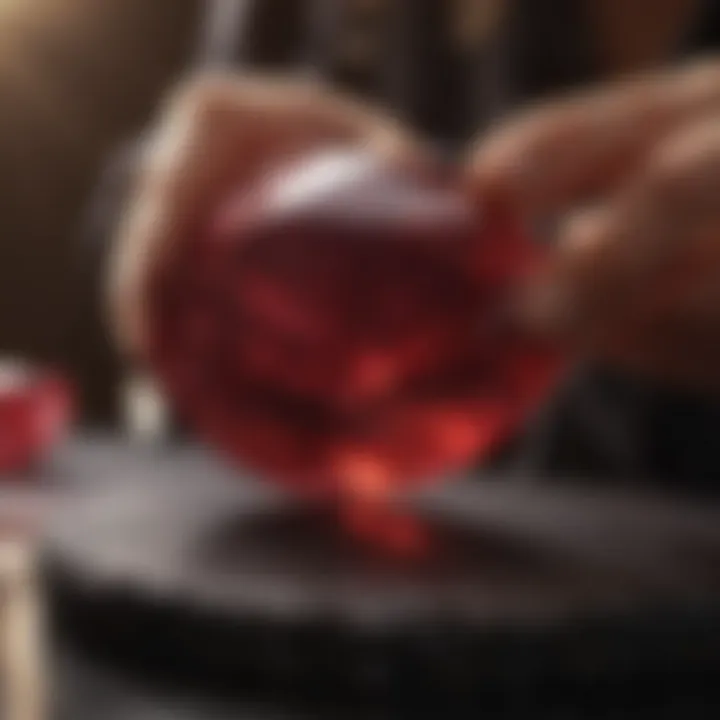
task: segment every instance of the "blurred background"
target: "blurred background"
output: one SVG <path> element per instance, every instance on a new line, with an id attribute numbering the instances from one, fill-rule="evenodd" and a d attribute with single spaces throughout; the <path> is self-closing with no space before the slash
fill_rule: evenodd
<path id="1" fill-rule="evenodd" d="M 124 374 L 104 328 L 101 303 L 103 249 L 111 237 L 133 167 L 133 151 L 170 86 L 186 71 L 209 63 L 302 69 L 379 100 L 444 148 L 456 151 L 490 122 L 526 102 L 598 80 L 662 66 L 689 52 L 710 49 L 720 35 L 720 2 L 698 0 L 0 0 L 0 354 L 67 366 L 80 385 L 84 419 L 93 424 L 115 423 L 118 388 Z M 239 602 L 238 641 L 226 653 L 225 627 L 211 624 L 214 641 L 206 641 L 207 626 L 192 635 L 184 606 L 153 636 L 161 602 L 175 607 L 174 580 L 199 586 L 232 578 L 232 591 L 246 600 L 257 579 L 269 567 L 267 583 L 280 607 L 292 596 L 353 607 L 356 555 L 330 552 L 338 586 L 324 584 L 327 537 L 317 540 L 315 516 L 306 524 L 273 518 L 235 478 L 205 507 L 205 486 L 198 490 L 197 477 L 211 477 L 218 469 L 175 447 L 155 456 L 136 454 L 115 438 L 86 443 L 83 437 L 60 458 L 65 479 L 88 492 L 86 512 L 60 520 L 58 555 L 71 569 L 56 582 L 69 627 L 81 637 L 105 629 L 123 653 L 135 642 L 115 614 L 126 617 L 128 603 L 140 622 L 147 622 L 149 654 L 164 669 L 181 657 L 213 674 L 216 649 L 233 684 L 237 652 L 252 670 L 256 636 L 266 643 L 258 657 L 272 696 L 276 675 L 288 677 L 293 694 L 300 676 L 289 661 L 316 648 L 329 669 L 334 669 L 334 656 L 315 640 L 327 618 L 321 611 L 318 626 L 304 627 L 286 645 L 273 613 L 265 614 L 265 585 L 254 597 L 262 610 L 248 621 Z M 637 668 L 647 668 L 645 695 L 655 698 L 658 684 L 669 691 L 681 668 L 692 699 L 717 676 L 717 509 L 625 504 L 622 497 L 597 512 L 582 493 L 558 499 L 545 486 L 459 489 L 447 528 L 449 551 L 461 559 L 447 582 L 462 585 L 459 596 L 472 619 L 487 606 L 502 615 L 516 600 L 521 612 L 535 618 L 534 591 L 547 590 L 551 605 L 560 597 L 576 610 L 618 587 L 601 611 L 613 617 L 618 597 L 653 601 L 669 588 L 678 592 L 680 615 L 636 622 L 644 611 L 612 630 L 588 630 L 589 640 L 564 624 L 563 610 L 547 645 L 563 658 L 553 682 L 563 700 L 565 679 L 579 669 L 578 699 L 595 683 L 599 666 L 618 672 L 633 687 Z M 673 468 L 666 453 L 636 462 L 647 449 L 623 423 L 637 419 L 621 402 L 614 416 L 615 394 L 633 407 L 635 396 L 616 381 L 570 389 L 572 413 L 546 423 L 536 442 L 562 449 L 534 467 L 633 477 L 639 466 L 651 477 L 667 467 L 682 483 L 695 471 L 717 487 L 719 458 L 706 462 L 696 447 L 717 445 L 717 415 L 710 417 L 703 436 L 671 405 L 658 446 L 683 429 L 695 444 L 674 446 Z M 455 671 L 474 692 L 480 686 L 474 674 L 478 657 L 510 698 L 520 696 L 510 679 L 529 657 L 518 685 L 538 679 L 551 651 L 522 632 L 497 646 L 507 650 L 505 666 L 487 661 L 483 632 L 496 632 L 492 613 L 480 621 L 478 655 L 455 653 L 475 640 L 463 628 L 449 642 L 420 611 L 417 632 L 407 630 L 410 651 L 384 652 L 352 618 L 339 646 L 363 670 L 409 659 L 411 695 L 426 677 L 456 680 Z M 247 563 L 220 567 L 215 576 L 164 539 L 209 526 L 226 511 L 226 498 L 248 502 L 260 526 L 236 527 L 227 544 L 231 561 L 249 553 Z M 85 574 L 106 562 L 111 574 L 126 561 L 135 584 L 118 603 L 112 583 L 87 589 Z M 374 575 L 363 564 L 359 580 L 379 588 L 379 605 L 396 568 Z M 167 597 L 157 593 L 156 579 L 175 563 L 190 573 L 170 579 Z M 119 491 L 96 505 L 91 481 Z M 431 601 L 436 585 L 432 574 L 413 590 Z M 398 10 L 377 23 L 366 18 L 385 6 Z M 341 677 L 346 669 L 351 687 L 363 673 L 338 663 Z M 676 660 L 680 650 L 699 650 L 692 663 Z M 145 476 L 161 483 L 147 503 Z M 165 498 L 177 495 L 177 514 L 167 513 Z M 451 33 L 437 32 L 451 8 Z M 428 659 L 427 667 L 413 664 L 420 646 Z M 534 538 L 550 539 L 546 557 Z M 647 542 L 638 543 L 638 516 Z M 469 576 L 475 593 L 462 596 Z M 526 653 L 523 641 L 536 648 L 536 656 Z M 184 643 L 199 642 L 197 656 Z"/>
<path id="2" fill-rule="evenodd" d="M 55 363 L 66 361 L 73 315 L 77 310 L 79 267 L 84 222 L 103 169 L 120 147 L 145 126 L 163 91 L 188 61 L 197 45 L 201 3 L 193 0 L 1 0 L 0 5 L 0 305 L 0 353 L 25 356 Z"/>

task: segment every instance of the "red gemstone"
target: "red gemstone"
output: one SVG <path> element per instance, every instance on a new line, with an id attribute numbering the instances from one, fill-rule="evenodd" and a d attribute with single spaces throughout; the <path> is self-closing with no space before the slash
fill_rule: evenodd
<path id="1" fill-rule="evenodd" d="M 0 363 L 0 474 L 24 469 L 44 455 L 59 439 L 69 424 L 71 412 L 71 396 L 69 387 L 60 377 L 50 372 L 32 367 L 23 363 L 5 361 Z"/>
<path id="2" fill-rule="evenodd" d="M 239 463 L 302 490 L 372 496 L 438 478 L 497 448 L 545 397 L 561 366 L 554 351 L 521 332 L 512 322 L 511 295 L 537 261 L 538 251 L 505 214 L 481 212 L 459 189 L 442 180 L 404 171 L 360 153 L 331 152 L 304 159 L 224 203 L 208 228 L 179 249 L 176 259 L 158 275 L 153 294 L 153 361 L 170 397 L 196 431 Z"/>

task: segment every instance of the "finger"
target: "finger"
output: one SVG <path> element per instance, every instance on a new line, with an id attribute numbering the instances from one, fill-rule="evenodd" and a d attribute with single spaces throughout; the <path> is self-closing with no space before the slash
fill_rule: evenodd
<path id="1" fill-rule="evenodd" d="M 149 268 L 162 261 L 163 253 L 193 231 L 226 189 L 251 180 L 269 161 L 316 143 L 334 141 L 363 142 L 374 150 L 399 161 L 419 153 L 419 143 L 405 134 L 396 122 L 342 96 L 325 94 L 317 84 L 292 82 L 267 78 L 238 78 L 234 76 L 218 76 L 194 81 L 172 95 L 164 110 L 158 131 L 150 138 L 140 181 L 115 245 L 117 250 L 112 263 L 110 290 L 111 310 L 122 346 L 134 353 L 145 344 L 144 284 Z"/>
<path id="2" fill-rule="evenodd" d="M 720 62 L 712 60 L 669 73 L 633 78 L 605 90 L 574 97 L 531 111 L 504 125 L 480 140 L 469 161 L 469 178 L 481 192 L 509 197 L 529 212 L 551 212 L 607 190 L 611 185 L 635 171 L 653 145 L 690 119 L 720 106 Z"/>
<path id="3" fill-rule="evenodd" d="M 529 292 L 525 308 L 525 318 L 535 330 L 554 335 L 570 352 L 619 367 L 632 373 L 686 390 L 720 390 L 720 282 L 717 277 L 720 260 L 716 247 L 711 253 L 695 252 L 682 264 L 682 272 L 642 273 L 634 274 L 630 268 L 615 268 L 611 249 L 600 247 L 606 237 L 600 230 L 602 210 L 576 217 L 570 224 L 574 229 L 569 231 L 562 254 L 551 271 Z"/>
<path id="4" fill-rule="evenodd" d="M 720 338 L 720 202 L 720 123 L 713 119 L 688 127 L 662 144 L 617 200 L 594 211 L 583 213 L 570 220 L 561 236 L 557 254 L 533 306 L 536 319 L 570 339 L 574 346 L 585 352 L 645 366 L 653 359 L 658 368 L 683 366 L 679 359 L 685 356 L 685 368 L 704 362 L 697 355 L 701 350 L 707 352 L 713 338 Z M 678 338 L 686 336 L 686 342 L 678 343 Z"/>
<path id="5" fill-rule="evenodd" d="M 306 81 L 298 82 L 265 77 L 217 76 L 194 81 L 172 98 L 148 163 L 147 182 L 168 205 L 201 207 L 231 172 L 235 181 L 253 177 L 258 165 L 264 163 L 269 154 L 276 157 L 295 147 L 314 141 L 346 140 L 365 142 L 379 152 L 400 156 L 418 152 L 418 144 L 392 119 L 381 115 L 364 104 L 335 93 L 326 93 L 318 83 Z M 196 178 L 187 180 L 187 170 L 191 170 Z"/>

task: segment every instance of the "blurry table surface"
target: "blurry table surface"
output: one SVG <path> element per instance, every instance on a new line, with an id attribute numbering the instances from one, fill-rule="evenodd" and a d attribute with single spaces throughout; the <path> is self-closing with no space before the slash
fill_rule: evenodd
<path id="1" fill-rule="evenodd" d="M 142 687 L 122 676 L 99 669 L 71 652 L 60 652 L 53 665 L 55 700 L 52 712 L 48 720 L 312 720 L 306 715 L 270 706 L 217 703 L 167 696 Z M 335 715 L 334 720 L 343 720 Z"/>
<path id="2" fill-rule="evenodd" d="M 243 535 L 249 564 L 213 567 L 188 554 L 188 545 L 213 525 L 237 515 L 249 522 L 279 501 L 274 489 L 244 478 L 192 445 L 133 445 L 117 437 L 82 436 L 67 444 L 48 465 L 40 482 L 52 496 L 47 538 L 49 549 L 75 565 L 80 577 L 98 574 L 93 592 L 121 578 L 126 590 L 133 577 L 141 586 L 149 577 L 153 602 L 191 596 L 196 603 L 218 603 L 226 609 L 252 607 L 285 614 L 298 596 L 305 612 L 314 601 L 327 610 L 328 599 L 365 618 L 382 619 L 382 611 L 396 597 L 371 575 L 366 592 L 358 593 L 341 568 L 334 587 L 352 591 L 327 596 L 327 578 L 310 577 L 297 595 L 297 574 L 288 571 L 307 560 L 289 541 L 278 556 L 276 545 L 267 556 L 267 535 Z M 527 479 L 499 482 L 490 477 L 436 487 L 409 500 L 412 507 L 460 527 L 480 529 L 481 543 L 490 538 L 490 555 L 463 568 L 478 581 L 466 586 L 478 594 L 468 617 L 484 619 L 491 629 L 502 614 L 552 609 L 556 598 L 565 603 L 563 582 L 527 586 L 526 569 L 533 570 L 534 555 L 551 558 L 550 566 L 569 565 L 571 583 L 582 584 L 581 603 L 592 600 L 592 587 L 610 590 L 607 601 L 643 605 L 658 598 L 684 609 L 709 608 L 715 619 L 694 624 L 691 637 L 698 638 L 707 626 L 706 645 L 716 658 L 720 645 L 716 615 L 720 602 L 720 502 L 661 495 L 629 485 L 595 486 Z M 63 708 L 83 704 L 87 719 L 116 717 L 110 713 L 92 715 L 92 702 L 80 698 L 99 691 L 97 708 L 122 707 L 122 702 L 101 699 L 124 691 L 122 682 L 95 680 L 94 672 L 63 658 L 58 666 Z M 156 700 L 128 689 L 127 704 L 135 709 L 116 715 L 129 720 L 160 717 L 170 699 Z M 221 710 L 216 717 L 296 717 L 274 710 Z M 655 706 L 651 717 L 694 718 L 693 709 L 686 704 L 662 715 Z M 519 556 L 505 553 L 506 541 L 522 550 L 517 566 L 502 568 L 505 557 L 514 563 Z M 194 719 L 192 703 L 185 703 L 172 717 Z M 432 617 L 420 601 L 413 608 L 424 620 Z M 206 594 L 221 574 L 223 592 Z M 434 591 L 423 578 L 421 601 Z M 620 712 L 597 717 L 644 717 Z M 661 646 L 666 640 L 662 632 L 649 644 Z M 211 712 L 200 708 L 198 717 L 215 720 Z M 532 601 L 548 589 L 547 603 Z M 265 591 L 279 584 L 269 602 Z M 81 713 L 69 713 L 65 717 L 84 720 Z M 706 717 L 700 698 L 697 717 Z M 466 537 L 475 543 L 474 529 Z"/>
<path id="3" fill-rule="evenodd" d="M 56 702 L 48 720 L 405 720 L 406 716 L 374 711 L 364 714 L 349 708 L 346 713 L 335 709 L 326 713 L 296 711 L 278 704 L 252 705 L 207 703 L 164 696 L 141 688 L 121 676 L 110 674 L 92 667 L 70 654 L 65 654 L 55 665 Z M 707 704 L 701 701 L 696 703 L 669 704 L 646 710 L 599 712 L 590 716 L 579 716 L 570 712 L 551 711 L 546 714 L 540 710 L 531 714 L 486 713 L 481 716 L 486 720 L 582 720 L 592 717 L 592 720 L 710 720 L 718 717 L 720 706 Z M 455 720 L 455 716 L 444 714 L 443 718 Z M 465 720 L 465 715 L 456 720 Z"/>
<path id="4" fill-rule="evenodd" d="M 469 529 L 481 528 L 485 535 L 511 536 L 529 547 L 580 563 L 636 576 L 659 589 L 720 599 L 720 497 L 706 498 L 634 484 L 547 480 L 540 478 L 500 478 L 479 476 L 436 485 L 407 498 L 406 507 L 418 514 Z M 181 550 L 171 543 L 192 542 L 194 533 L 234 518 L 240 522 L 272 513 L 285 502 L 285 495 L 273 486 L 227 466 L 202 449 L 187 443 L 146 444 L 104 435 L 84 435 L 67 444 L 35 479 L 45 494 L 43 501 L 49 542 L 83 554 L 88 562 L 114 561 L 121 573 L 123 561 L 133 560 L 133 553 L 152 549 L 166 558 Z M 181 582 L 189 567 L 174 567 L 175 577 L 166 579 Z M 101 554 L 112 544 L 115 551 L 111 557 Z"/>

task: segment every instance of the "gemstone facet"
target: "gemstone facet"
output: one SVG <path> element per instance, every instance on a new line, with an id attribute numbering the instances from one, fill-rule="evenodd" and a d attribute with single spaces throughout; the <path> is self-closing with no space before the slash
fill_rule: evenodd
<path id="1" fill-rule="evenodd" d="M 546 396 L 561 367 L 555 350 L 522 332 L 511 317 L 512 294 L 538 260 L 538 250 L 505 213 L 480 208 L 451 181 L 392 166 L 363 152 L 329 150 L 281 168 L 254 187 L 226 200 L 203 232 L 179 247 L 172 261 L 157 272 L 151 293 L 152 361 L 172 401 L 196 432 L 238 463 L 302 491 L 372 498 L 441 477 L 492 451 L 515 430 Z"/>

